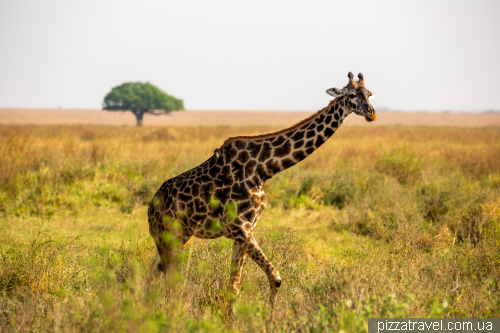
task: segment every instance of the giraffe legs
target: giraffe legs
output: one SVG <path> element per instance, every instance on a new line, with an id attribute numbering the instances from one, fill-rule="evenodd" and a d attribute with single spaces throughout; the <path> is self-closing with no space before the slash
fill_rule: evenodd
<path id="1" fill-rule="evenodd" d="M 228 314 L 231 316 L 235 314 L 234 303 L 239 294 L 241 279 L 242 270 L 244 265 L 246 255 L 241 246 L 235 241 L 233 245 L 233 252 L 231 262 L 230 274 L 229 285 L 228 292 L 229 290 L 229 307 Z"/>
<path id="2" fill-rule="evenodd" d="M 150 267 L 150 274 L 152 278 L 157 278 L 161 273 L 165 274 L 169 274 L 175 271 L 178 265 L 179 252 L 185 249 L 193 239 L 193 236 L 186 235 L 185 233 L 180 237 L 172 233 L 165 231 L 162 236 L 155 239 L 156 247 L 157 245 L 157 253 Z"/>
<path id="3" fill-rule="evenodd" d="M 163 259 L 159 252 L 160 251 L 157 251 L 154 259 L 151 265 L 150 266 L 150 278 L 153 279 L 157 278 L 163 270 L 164 267 L 166 267 L 166 264 Z"/>
<path id="4" fill-rule="evenodd" d="M 244 242 L 240 242 L 239 244 L 245 253 L 251 257 L 253 261 L 257 263 L 266 274 L 268 278 L 270 285 L 270 291 L 269 304 L 271 308 L 271 311 L 273 311 L 278 289 L 281 284 L 281 278 L 278 270 L 274 267 L 270 261 L 263 252 L 254 238 L 253 235 L 249 234 Z"/>
<path id="5" fill-rule="evenodd" d="M 161 273 L 165 274 L 173 272 L 175 269 L 175 262 L 176 252 L 172 243 L 172 241 L 166 241 L 165 238 L 169 238 L 164 236 L 155 240 L 157 248 L 157 252 L 153 262 L 150 267 L 150 273 L 152 278 L 158 278 Z"/>

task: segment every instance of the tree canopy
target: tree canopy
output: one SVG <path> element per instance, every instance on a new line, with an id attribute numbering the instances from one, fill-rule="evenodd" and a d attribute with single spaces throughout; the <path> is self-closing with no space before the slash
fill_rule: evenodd
<path id="1" fill-rule="evenodd" d="M 184 109 L 183 101 L 167 94 L 155 86 L 148 82 L 144 83 L 138 82 L 126 82 L 119 86 L 115 87 L 105 96 L 102 109 L 110 111 L 130 111 L 136 116 L 137 122 L 137 126 L 141 126 L 144 113 L 145 114 L 159 115 L 171 113 L 170 112 Z"/>

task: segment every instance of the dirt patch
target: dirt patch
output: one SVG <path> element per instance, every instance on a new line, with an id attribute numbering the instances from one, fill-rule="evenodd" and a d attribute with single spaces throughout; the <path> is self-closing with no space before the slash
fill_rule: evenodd
<path id="1" fill-rule="evenodd" d="M 166 116 L 156 116 L 146 115 L 143 122 L 144 126 L 269 126 L 273 127 L 288 126 L 298 122 L 314 112 L 230 111 L 194 111 L 175 112 Z M 135 117 L 129 112 L 109 112 L 92 109 L 0 109 L 0 124 L 22 124 L 45 125 L 80 124 L 126 126 L 134 126 L 136 122 Z M 379 112 L 377 121 L 368 124 L 363 118 L 352 115 L 346 121 L 345 125 L 394 126 L 418 126 L 481 127 L 500 127 L 500 114 L 477 114 L 465 113 L 461 114 L 445 113 L 414 113 L 392 112 Z"/>

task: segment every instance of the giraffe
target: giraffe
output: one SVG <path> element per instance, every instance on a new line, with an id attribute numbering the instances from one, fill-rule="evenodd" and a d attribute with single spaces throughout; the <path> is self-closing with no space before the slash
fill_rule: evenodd
<path id="1" fill-rule="evenodd" d="M 231 261 L 229 285 L 229 316 L 234 314 L 234 302 L 239 294 L 241 276 L 246 254 L 267 274 L 270 286 L 269 303 L 272 311 L 281 281 L 279 272 L 262 251 L 253 235 L 258 221 L 266 207 L 267 199 L 263 189 L 265 182 L 277 174 L 295 165 L 310 155 L 332 136 L 349 114 L 354 113 L 364 117 L 368 122 L 377 119 L 375 111 L 368 100 L 374 95 L 365 88 L 363 76 L 360 72 L 356 82 L 353 77 L 353 73 L 348 72 L 349 83 L 341 89 L 331 88 L 325 91 L 335 98 L 326 107 L 291 127 L 267 134 L 230 137 L 224 141 L 220 148 L 215 149 L 213 156 L 198 166 L 164 182 L 153 198 L 148 210 L 149 231 L 157 246 L 157 253 L 151 268 L 153 277 L 173 270 L 175 258 L 174 253 L 178 250 L 186 248 L 193 237 L 211 239 L 224 236 L 234 241 Z"/>

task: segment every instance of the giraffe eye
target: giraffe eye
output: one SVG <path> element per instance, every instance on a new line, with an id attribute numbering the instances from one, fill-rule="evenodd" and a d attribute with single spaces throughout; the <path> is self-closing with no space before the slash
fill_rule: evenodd
<path id="1" fill-rule="evenodd" d="M 356 94 L 352 93 L 348 95 L 350 99 L 352 99 L 356 97 Z"/>

